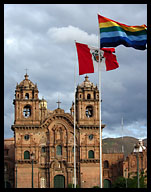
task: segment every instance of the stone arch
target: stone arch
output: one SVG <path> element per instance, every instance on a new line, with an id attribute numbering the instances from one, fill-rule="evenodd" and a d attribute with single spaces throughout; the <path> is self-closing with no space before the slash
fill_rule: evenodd
<path id="1" fill-rule="evenodd" d="M 29 97 L 29 93 L 26 93 L 25 95 L 25 99 L 27 99 L 28 101 Z"/>
<path id="2" fill-rule="evenodd" d="M 48 120 L 47 118 L 45 122 L 44 120 L 44 124 L 43 122 L 42 127 L 47 127 L 55 120 L 61 120 L 68 123 L 69 125 L 73 127 L 74 126 L 74 122 L 73 117 L 69 114 L 51 114 L 53 115 L 49 116 Z"/>

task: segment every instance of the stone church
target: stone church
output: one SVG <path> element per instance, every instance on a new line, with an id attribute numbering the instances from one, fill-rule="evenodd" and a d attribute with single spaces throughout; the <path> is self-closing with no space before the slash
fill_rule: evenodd
<path id="1" fill-rule="evenodd" d="M 32 186 L 35 188 L 46 188 L 67 187 L 73 183 L 74 173 L 74 134 L 73 136 L 74 128 L 74 102 L 70 110 L 72 113 L 66 113 L 62 108 L 61 110 L 58 100 L 58 108 L 53 111 L 47 110 L 47 102 L 43 99 L 39 99 L 38 94 L 39 93 L 37 85 L 27 78 L 29 77 L 26 72 L 24 80 L 17 84 L 15 92 L 15 98 L 13 102 L 15 109 L 15 116 L 14 125 L 11 127 L 14 132 L 15 144 L 15 163 L 17 171 L 16 178 L 17 187 L 20 188 L 26 187 L 27 188 Z M 77 86 L 76 93 L 76 167 L 77 185 L 85 187 L 99 186 L 99 92 L 97 87 L 89 81 L 88 76 L 86 76 L 84 82 Z M 102 129 L 106 126 L 102 125 Z"/>
<path id="2" fill-rule="evenodd" d="M 74 182 L 74 102 L 71 107 L 70 113 L 66 113 L 60 106 L 60 102 L 58 101 L 58 107 L 52 111 L 47 108 L 47 101 L 43 98 L 39 100 L 38 93 L 39 93 L 37 85 L 30 80 L 27 72 L 23 81 L 16 85 L 15 96 L 13 101 L 14 107 L 14 124 L 10 127 L 14 133 L 14 137 L 9 139 L 5 139 L 4 144 L 4 181 L 5 187 L 13 188 L 67 188 L 72 186 Z M 100 148 L 99 129 L 99 90 L 93 83 L 89 81 L 88 76 L 85 76 L 85 80 L 81 84 L 77 86 L 75 95 L 76 97 L 76 176 L 76 184 L 81 188 L 90 188 L 100 185 L 100 161 L 99 152 Z M 112 182 L 114 182 L 118 176 L 125 176 L 125 170 L 131 171 L 131 159 L 136 162 L 136 154 L 132 159 L 130 155 L 124 164 L 124 153 L 118 153 L 116 154 L 103 154 L 102 159 L 103 187 L 107 188 L 111 187 Z M 141 165 L 143 169 L 146 165 L 146 159 L 144 159 L 145 163 Z M 136 170 L 136 163 L 133 169 L 133 171 Z M 106 126 L 102 124 L 102 130 Z M 145 151 L 145 157 L 147 156 Z"/>

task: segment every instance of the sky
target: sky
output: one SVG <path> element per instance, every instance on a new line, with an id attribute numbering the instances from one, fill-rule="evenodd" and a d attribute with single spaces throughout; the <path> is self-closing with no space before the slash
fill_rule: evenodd
<path id="1" fill-rule="evenodd" d="M 97 12 L 103 16 L 127 25 L 138 25 L 147 24 L 147 4 L 5 4 L 4 9 L 4 138 L 9 138 L 14 136 L 10 126 L 14 124 L 14 108 L 13 101 L 15 93 L 16 84 L 22 81 L 27 70 L 30 79 L 33 83 L 37 83 L 39 94 L 39 100 L 43 97 L 47 100 L 48 109 L 53 110 L 57 108 L 58 97 L 61 102 L 61 106 L 68 114 L 74 100 L 74 69 L 76 69 L 76 85 L 83 83 L 85 75 L 78 76 L 78 65 L 77 54 L 75 44 L 75 40 L 88 45 L 98 47 L 98 23 Z M 139 139 L 143 139 L 147 137 L 147 50 L 141 51 L 121 45 L 115 48 L 117 60 L 120 67 L 115 70 L 101 73 L 102 114 L 102 123 L 107 125 L 103 130 L 102 137 L 105 138 L 112 137 L 131 136 Z M 90 81 L 98 85 L 98 73 L 88 74 Z M 123 116 L 123 130 L 122 132 L 121 120 Z"/>

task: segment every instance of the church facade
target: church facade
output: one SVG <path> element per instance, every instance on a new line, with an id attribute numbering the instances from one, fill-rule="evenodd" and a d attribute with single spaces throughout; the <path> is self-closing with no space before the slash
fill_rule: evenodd
<path id="1" fill-rule="evenodd" d="M 15 109 L 15 116 L 14 125 L 11 127 L 14 132 L 15 148 L 15 183 L 18 188 L 30 187 L 39 188 L 55 188 L 60 187 L 65 188 L 73 184 L 74 174 L 74 118 L 73 119 L 74 111 L 74 102 L 70 110 L 72 113 L 67 113 L 62 109 L 61 109 L 58 102 L 58 108 L 53 111 L 47 110 L 47 102 L 43 99 L 39 99 L 38 94 L 39 92 L 36 84 L 29 80 L 27 73 L 24 80 L 17 84 L 15 92 L 15 98 L 13 102 Z M 97 86 L 90 82 L 86 75 L 84 82 L 77 86 L 76 93 L 76 178 L 77 186 L 88 187 L 99 186 L 99 118 L 99 92 Z M 102 125 L 102 129 L 106 126 Z"/>

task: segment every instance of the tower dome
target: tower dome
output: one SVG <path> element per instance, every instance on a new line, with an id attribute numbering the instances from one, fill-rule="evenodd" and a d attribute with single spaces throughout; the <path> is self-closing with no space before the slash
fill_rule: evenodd
<path id="1" fill-rule="evenodd" d="M 24 75 L 25 79 L 21 81 L 19 85 L 17 83 L 17 87 L 16 88 L 30 89 L 31 88 L 37 88 L 37 85 L 33 83 L 33 82 L 28 79 L 29 75 L 27 73 Z"/>
<path id="2" fill-rule="evenodd" d="M 79 86 L 79 87 L 84 88 L 82 87 L 92 88 L 90 87 L 96 88 L 96 87 L 91 81 L 90 82 L 88 78 L 89 78 L 86 74 L 85 79 Z"/>

